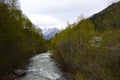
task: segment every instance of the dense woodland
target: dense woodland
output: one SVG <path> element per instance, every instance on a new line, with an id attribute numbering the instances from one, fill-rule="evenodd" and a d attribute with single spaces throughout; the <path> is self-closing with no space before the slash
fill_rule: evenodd
<path id="1" fill-rule="evenodd" d="M 58 62 L 59 66 L 66 76 L 68 80 L 120 80 L 120 2 L 116 2 L 118 3 L 114 3 L 110 6 L 104 10 L 99 13 L 98 13 L 87 19 L 82 19 L 82 20 L 78 22 L 68 26 L 68 28 L 67 28 L 53 38 L 50 43 L 53 49 L 53 53 L 54 53 L 52 57 Z"/>
<path id="2" fill-rule="evenodd" d="M 41 29 L 37 29 L 35 25 L 31 23 L 31 21 L 24 15 L 20 9 L 19 5 L 17 1 L 18 0 L 0 0 L 0 76 L 8 74 L 15 70 L 15 69 L 23 67 L 28 63 L 28 59 L 37 53 L 44 52 L 48 51 L 47 50 L 46 44 L 43 38 Z"/>

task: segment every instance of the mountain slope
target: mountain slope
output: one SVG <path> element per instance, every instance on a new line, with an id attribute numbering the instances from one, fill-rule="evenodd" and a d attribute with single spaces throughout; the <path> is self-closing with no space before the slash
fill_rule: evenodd
<path id="1" fill-rule="evenodd" d="M 118 3 L 114 3 L 99 13 L 96 14 L 91 17 L 90 20 L 95 24 L 95 28 L 99 31 L 104 31 L 104 30 L 112 28 L 113 29 L 118 28 L 116 29 L 120 28 L 120 2 L 116 2 Z"/>
<path id="2" fill-rule="evenodd" d="M 58 33 L 60 32 L 60 30 L 56 28 L 51 28 L 47 29 L 43 29 L 43 35 L 46 40 L 48 40 L 52 38 Z"/>
<path id="3" fill-rule="evenodd" d="M 52 56 L 57 62 L 61 68 L 62 72 L 63 70 L 66 76 L 67 76 L 68 80 L 119 80 L 120 78 L 120 45 L 119 47 L 120 43 L 120 2 L 113 4 L 101 12 L 96 14 L 90 18 L 86 19 L 83 19 L 79 22 L 73 25 L 70 25 L 69 27 L 62 31 L 51 40 L 51 47 L 53 47 L 54 51 Z M 93 39 L 96 37 L 102 40 L 99 40 Z"/>

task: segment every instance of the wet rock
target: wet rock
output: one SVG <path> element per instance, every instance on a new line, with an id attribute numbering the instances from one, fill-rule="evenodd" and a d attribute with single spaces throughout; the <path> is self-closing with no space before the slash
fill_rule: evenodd
<path id="1" fill-rule="evenodd" d="M 25 76 L 26 72 L 26 70 L 18 69 L 17 68 L 14 72 L 15 75 L 19 77 L 24 76 Z"/>
<path id="2" fill-rule="evenodd" d="M 26 72 L 26 70 L 21 69 L 17 69 L 15 70 L 11 73 L 7 75 L 5 75 L 1 77 L 0 76 L 0 80 L 16 80 L 16 78 L 20 77 L 25 76 Z"/>

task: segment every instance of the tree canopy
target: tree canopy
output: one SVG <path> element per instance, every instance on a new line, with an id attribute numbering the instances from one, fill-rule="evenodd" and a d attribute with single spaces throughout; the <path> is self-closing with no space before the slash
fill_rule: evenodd
<path id="1" fill-rule="evenodd" d="M 31 21 L 25 16 L 17 5 L 18 5 L 17 0 L 1 0 L 0 3 L 0 76 L 7 74 L 11 72 L 17 68 L 24 67 L 27 63 L 29 58 L 36 54 L 37 53 L 46 52 L 47 50 L 46 44 L 41 33 L 42 33 L 40 29 L 37 29 L 35 25 L 31 23 Z"/>

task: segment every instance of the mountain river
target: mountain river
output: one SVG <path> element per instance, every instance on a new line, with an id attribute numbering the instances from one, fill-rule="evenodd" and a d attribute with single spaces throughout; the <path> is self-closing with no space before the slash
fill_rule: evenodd
<path id="1" fill-rule="evenodd" d="M 62 73 L 56 65 L 55 61 L 54 60 L 50 58 L 51 53 L 41 53 L 43 54 L 39 54 L 30 59 L 30 64 L 28 66 L 27 74 L 25 76 L 18 79 L 16 80 L 67 80 L 63 77 Z"/>

